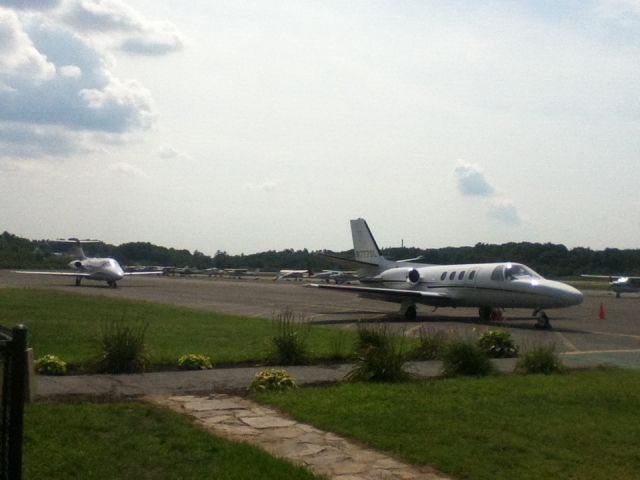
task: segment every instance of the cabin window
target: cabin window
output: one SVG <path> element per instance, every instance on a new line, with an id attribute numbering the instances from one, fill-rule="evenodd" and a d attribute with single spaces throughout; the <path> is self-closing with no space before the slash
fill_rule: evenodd
<path id="1" fill-rule="evenodd" d="M 452 272 L 451 273 L 449 277 L 449 280 L 454 280 L 456 275 L 456 272 L 454 271 Z"/>
<path id="2" fill-rule="evenodd" d="M 503 273 L 504 267 L 503 265 L 499 265 L 494 268 L 494 269 L 491 275 L 491 280 L 496 281 L 503 281 L 504 277 Z"/>
<path id="3" fill-rule="evenodd" d="M 462 280 L 464 279 L 465 271 L 461 271 L 459 275 L 458 276 L 458 280 Z"/>
<path id="4" fill-rule="evenodd" d="M 440 278 L 440 280 L 443 280 L 441 281 L 445 280 L 446 276 L 447 276 L 447 272 L 443 272 Z"/>
<path id="5" fill-rule="evenodd" d="M 471 271 L 468 278 L 469 280 L 473 280 L 475 276 L 476 272 L 474 269 L 473 271 Z"/>

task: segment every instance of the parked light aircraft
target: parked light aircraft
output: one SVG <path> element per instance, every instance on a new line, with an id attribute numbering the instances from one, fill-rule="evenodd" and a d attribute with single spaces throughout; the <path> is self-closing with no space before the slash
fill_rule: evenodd
<path id="1" fill-rule="evenodd" d="M 580 276 L 587 278 L 604 279 L 609 280 L 610 289 L 614 291 L 616 295 L 616 298 L 620 298 L 622 293 L 635 293 L 640 292 L 640 277 L 628 276 L 602 275 L 595 275 L 585 274 Z"/>
<path id="2" fill-rule="evenodd" d="M 304 278 L 310 278 L 318 280 L 323 280 L 328 283 L 332 281 L 337 284 L 341 284 L 351 280 L 358 280 L 356 272 L 351 271 L 329 270 L 323 270 L 319 272 L 314 272 L 309 269 L 307 270 L 280 270 L 278 275 L 275 278 L 275 280 L 288 279 L 301 280 Z"/>
<path id="3" fill-rule="evenodd" d="M 416 304 L 424 304 L 436 307 L 478 307 L 480 318 L 487 321 L 498 308 L 532 308 L 538 320 L 536 328 L 551 328 L 545 309 L 566 307 L 582 303 L 583 296 L 580 291 L 566 284 L 544 278 L 525 265 L 514 263 L 500 263 L 441 265 L 422 264 L 409 261 L 392 261 L 383 257 L 365 220 L 360 218 L 350 221 L 354 247 L 355 260 L 323 254 L 335 260 L 358 266 L 360 285 L 344 285 L 312 284 L 311 286 L 345 292 L 355 293 L 365 297 L 400 303 L 400 312 L 406 319 L 414 319 L 416 315 Z"/>
<path id="4" fill-rule="evenodd" d="M 313 276 L 313 272 L 309 269 L 302 269 L 298 270 L 292 269 L 284 269 L 279 271 L 278 275 L 275 278 L 275 280 L 290 279 L 298 280 L 302 280 L 302 278 L 309 277 Z"/>
<path id="5" fill-rule="evenodd" d="M 15 273 L 40 275 L 63 276 L 70 276 L 75 277 L 75 285 L 79 286 L 83 278 L 100 281 L 106 281 L 109 287 L 114 288 L 118 287 L 116 282 L 126 276 L 137 275 L 161 275 L 162 271 L 129 272 L 125 272 L 119 263 L 114 258 L 104 258 L 86 257 L 81 246 L 81 241 L 76 238 L 72 238 L 68 240 L 56 240 L 56 242 L 69 243 L 73 243 L 72 254 L 74 258 L 68 265 L 75 271 L 17 271 Z M 82 243 L 99 243 L 95 240 L 83 240 Z"/>

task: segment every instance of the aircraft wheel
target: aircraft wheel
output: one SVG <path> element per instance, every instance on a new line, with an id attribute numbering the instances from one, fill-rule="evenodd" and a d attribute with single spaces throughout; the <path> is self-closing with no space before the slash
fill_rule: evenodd
<path id="1" fill-rule="evenodd" d="M 482 322 L 487 322 L 491 320 L 491 316 L 494 310 L 490 307 L 480 307 L 479 310 L 479 317 Z"/>
<path id="2" fill-rule="evenodd" d="M 76 277 L 75 281 L 75 285 L 78 286 L 82 285 L 81 284 L 81 278 L 83 277 Z"/>
<path id="3" fill-rule="evenodd" d="M 417 316 L 417 310 L 415 305 L 410 305 L 406 310 L 404 315 L 406 320 L 415 320 Z"/>
<path id="4" fill-rule="evenodd" d="M 548 317 L 545 312 L 541 311 L 538 314 L 538 321 L 535 325 L 535 328 L 548 330 L 552 328 Z"/>

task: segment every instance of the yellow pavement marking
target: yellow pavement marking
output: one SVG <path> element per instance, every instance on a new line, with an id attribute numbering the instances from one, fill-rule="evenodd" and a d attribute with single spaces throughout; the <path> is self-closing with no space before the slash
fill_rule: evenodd
<path id="1" fill-rule="evenodd" d="M 640 349 L 620 349 L 616 350 L 599 350 L 581 351 L 564 352 L 560 355 L 576 355 L 587 354 L 610 353 L 640 353 Z"/>
<path id="2" fill-rule="evenodd" d="M 595 334 L 612 336 L 627 337 L 635 339 L 640 340 L 640 335 L 624 334 L 619 333 L 601 332 L 594 331 L 589 333 Z"/>
<path id="3" fill-rule="evenodd" d="M 559 332 L 555 332 L 556 334 L 560 339 L 570 350 L 577 351 L 578 349 L 566 336 Z"/>

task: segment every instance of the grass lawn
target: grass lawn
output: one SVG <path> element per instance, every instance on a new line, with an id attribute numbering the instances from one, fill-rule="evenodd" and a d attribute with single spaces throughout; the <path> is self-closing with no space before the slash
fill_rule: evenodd
<path id="1" fill-rule="evenodd" d="M 638 421 L 640 400 L 640 371 L 622 370 L 597 370 L 550 376 L 519 376 L 438 380 L 395 384 L 345 384 L 327 388 L 306 388 L 287 393 L 258 395 L 258 400 L 276 405 L 296 418 L 324 429 L 344 434 L 379 449 L 392 452 L 413 463 L 430 465 L 457 478 L 497 480 L 559 478 L 594 480 L 637 479 L 640 471 L 640 425 Z"/>
<path id="2" fill-rule="evenodd" d="M 68 363 L 84 364 L 98 355 L 98 341 L 102 327 L 111 320 L 122 318 L 134 322 L 140 321 L 148 323 L 146 342 L 155 364 L 176 364 L 178 356 L 189 353 L 207 354 L 215 362 L 240 362 L 264 359 L 268 355 L 270 338 L 274 332 L 272 322 L 268 320 L 215 313 L 186 308 L 136 301 L 97 297 L 47 290 L 0 288 L 0 324 L 11 326 L 23 323 L 29 328 L 28 338 L 37 358 L 47 354 L 56 354 Z M 344 355 L 350 351 L 355 340 L 355 333 L 328 327 L 311 327 L 308 343 L 314 357 L 328 358 L 332 356 L 339 344 Z"/>
<path id="3" fill-rule="evenodd" d="M 55 480 L 80 479 L 86 480 L 139 479 L 197 479 L 214 478 L 219 480 L 290 479 L 311 479 L 318 478 L 302 468 L 274 458 L 262 451 L 246 444 L 233 443 L 214 436 L 195 426 L 185 417 L 171 411 L 149 405 L 132 403 L 116 404 L 34 404 L 27 407 L 25 414 L 25 440 L 23 457 L 23 478 Z"/>

